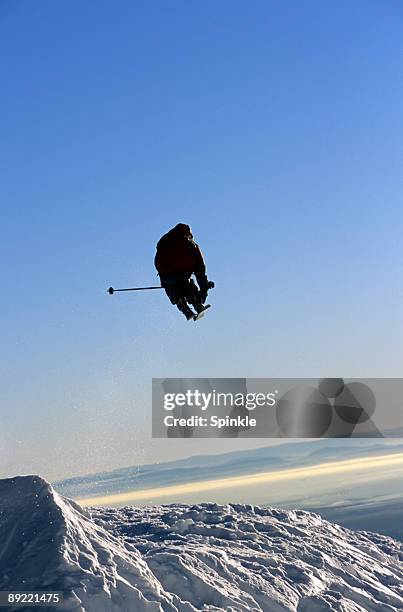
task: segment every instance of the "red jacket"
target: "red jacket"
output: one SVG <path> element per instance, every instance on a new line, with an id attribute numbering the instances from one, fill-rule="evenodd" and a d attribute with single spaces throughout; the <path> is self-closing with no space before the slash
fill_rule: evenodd
<path id="1" fill-rule="evenodd" d="M 157 245 L 157 252 L 155 258 L 155 266 L 160 276 L 181 273 L 205 273 L 205 266 L 202 253 L 200 249 L 190 236 L 182 235 L 173 229 L 160 239 Z"/>

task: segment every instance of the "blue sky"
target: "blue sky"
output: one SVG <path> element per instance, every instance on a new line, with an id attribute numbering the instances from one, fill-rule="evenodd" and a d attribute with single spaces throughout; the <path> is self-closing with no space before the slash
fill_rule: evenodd
<path id="1" fill-rule="evenodd" d="M 400 376 L 402 334 L 401 239 L 403 224 L 402 190 L 403 12 L 400 2 L 289 2 L 131 2 L 68 2 L 4 0 L 0 3 L 0 137 L 0 199 L 2 211 L 1 271 L 2 403 L 2 476 L 33 471 L 54 478 L 213 450 L 212 446 L 194 447 L 150 442 L 150 381 L 152 376 L 318 376 Z M 189 223 L 205 254 L 209 273 L 217 287 L 211 297 L 214 308 L 200 325 L 186 322 L 160 293 L 106 296 L 106 287 L 155 283 L 154 246 L 160 235 L 179 221 Z"/>

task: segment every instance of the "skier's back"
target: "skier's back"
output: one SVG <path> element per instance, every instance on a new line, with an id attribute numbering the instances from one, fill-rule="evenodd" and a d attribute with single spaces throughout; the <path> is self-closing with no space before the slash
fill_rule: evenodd
<path id="1" fill-rule="evenodd" d="M 207 297 L 207 290 L 214 285 L 207 280 L 205 263 L 199 246 L 194 242 L 190 227 L 184 223 L 179 223 L 161 238 L 157 244 L 157 252 L 155 258 L 155 263 L 161 282 L 172 304 L 175 304 L 188 320 L 193 318 L 205 309 L 204 303 Z M 193 273 L 195 275 L 198 288 L 191 277 Z M 189 304 L 195 308 L 196 313 L 190 308 Z"/>

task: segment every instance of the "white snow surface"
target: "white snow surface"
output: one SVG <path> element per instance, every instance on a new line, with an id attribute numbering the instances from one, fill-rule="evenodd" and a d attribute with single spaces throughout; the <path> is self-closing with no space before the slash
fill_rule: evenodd
<path id="1" fill-rule="evenodd" d="M 240 504 L 221 505 L 210 503 L 191 505 L 176 504 L 160 506 L 82 509 L 78 504 L 57 494 L 47 482 L 38 476 L 21 476 L 0 481 L 0 591 L 31 590 L 63 591 L 65 595 L 63 606 L 54 609 L 100 612 L 137 612 L 150 611 L 171 612 L 210 611 L 316 612 L 329 611 L 357 612 L 364 611 L 385 612 L 403 610 L 403 544 L 388 537 L 372 533 L 351 531 L 326 521 L 315 514 L 303 511 L 284 511 L 271 508 Z"/>

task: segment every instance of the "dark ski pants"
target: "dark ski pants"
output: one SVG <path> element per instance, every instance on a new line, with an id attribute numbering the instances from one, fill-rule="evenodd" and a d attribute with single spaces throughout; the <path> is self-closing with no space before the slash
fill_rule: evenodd
<path id="1" fill-rule="evenodd" d="M 177 306 L 180 311 L 184 313 L 189 309 L 189 304 L 195 308 L 196 312 L 200 312 L 203 308 L 203 304 L 200 298 L 200 292 L 197 286 L 191 277 L 187 275 L 174 275 L 170 276 L 161 276 L 161 284 L 164 288 L 166 293 L 172 304 Z"/>

